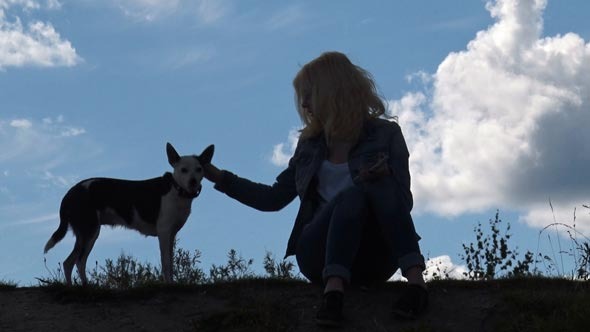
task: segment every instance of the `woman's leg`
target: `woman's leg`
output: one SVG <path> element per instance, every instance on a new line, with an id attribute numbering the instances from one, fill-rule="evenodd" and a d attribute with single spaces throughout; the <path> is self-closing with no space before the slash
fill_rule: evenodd
<path id="1" fill-rule="evenodd" d="M 331 289 L 333 285 L 328 279 L 332 276 L 341 278 L 346 283 L 350 282 L 353 263 L 362 262 L 368 268 L 377 265 L 371 263 L 372 258 L 381 264 L 386 261 L 384 275 L 396 266 L 402 269 L 402 273 L 410 282 L 425 286 L 421 273 L 424 268 L 424 259 L 420 252 L 417 235 L 409 212 L 394 188 L 392 197 L 392 183 L 387 181 L 369 184 L 364 189 L 356 186 L 344 191 L 324 207 L 322 211 L 306 226 L 299 240 L 296 257 L 301 271 L 312 282 L 328 282 Z M 381 243 L 379 249 L 372 251 L 384 253 L 381 259 L 371 255 L 362 255 L 355 261 L 361 241 L 361 235 L 364 228 L 372 229 L 373 235 L 378 236 L 380 241 L 370 240 L 369 244 Z M 367 277 L 379 272 L 367 272 Z M 364 269 L 354 268 L 360 272 Z M 371 220 L 371 224 L 364 221 Z"/>
<path id="2" fill-rule="evenodd" d="M 366 221 L 363 228 L 361 243 L 351 270 L 351 284 L 362 286 L 371 286 L 388 281 L 398 268 L 397 263 L 397 256 L 393 255 L 391 250 L 386 240 L 384 239 L 382 231 L 372 215 Z"/>
<path id="3" fill-rule="evenodd" d="M 316 217 L 304 229 L 299 239 L 296 251 L 296 255 L 300 271 L 309 279 L 316 282 L 322 281 L 325 285 L 322 302 L 316 316 L 316 322 L 322 326 L 340 326 L 343 320 L 343 297 L 344 285 L 350 282 L 351 276 L 351 269 L 361 242 L 363 224 L 366 217 L 366 200 L 361 189 L 353 185 L 339 194 L 320 211 Z"/>
<path id="4" fill-rule="evenodd" d="M 351 270 L 361 241 L 363 224 L 367 214 L 367 202 L 361 188 L 354 186 L 343 191 L 324 207 L 304 229 L 299 240 L 296 255 L 300 271 L 309 279 L 314 282 L 323 282 L 330 286 L 338 286 L 338 278 L 344 283 L 349 283 L 351 278 Z"/>
<path id="5" fill-rule="evenodd" d="M 366 184 L 365 187 L 371 211 L 375 214 L 375 218 L 393 254 L 398 257 L 398 265 L 409 282 L 419 284 L 424 287 L 424 281 L 422 277 L 422 272 L 425 267 L 424 258 L 421 254 L 418 242 L 419 238 L 415 230 L 408 206 L 404 202 L 397 186 L 393 178 L 387 178 L 380 181 Z"/>

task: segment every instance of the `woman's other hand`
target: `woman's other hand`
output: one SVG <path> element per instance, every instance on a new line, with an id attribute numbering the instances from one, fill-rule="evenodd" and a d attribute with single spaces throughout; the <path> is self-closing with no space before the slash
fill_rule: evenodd
<path id="1" fill-rule="evenodd" d="M 203 166 L 204 172 L 204 177 L 208 180 L 214 183 L 218 183 L 221 179 L 222 178 L 222 174 L 221 170 L 217 168 L 217 167 L 210 163 Z"/>

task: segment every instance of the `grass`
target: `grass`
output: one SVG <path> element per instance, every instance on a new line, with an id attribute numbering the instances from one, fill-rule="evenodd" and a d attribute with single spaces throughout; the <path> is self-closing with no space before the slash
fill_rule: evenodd
<path id="1" fill-rule="evenodd" d="M 526 277 L 508 277 L 485 281 L 453 280 L 439 280 L 430 282 L 428 287 L 432 290 L 438 289 L 448 293 L 453 289 L 458 289 L 474 291 L 474 297 L 477 290 L 486 289 L 492 290 L 495 297 L 495 304 L 488 313 L 489 325 L 485 331 L 524 332 L 587 331 L 590 324 L 590 283 L 585 281 L 539 276 L 530 276 Z M 413 327 L 405 331 L 430 331 L 431 326 L 420 326 L 419 328 Z M 448 305 L 456 306 L 459 311 L 460 303 L 455 304 L 449 303 Z"/>
<path id="2" fill-rule="evenodd" d="M 16 282 L 11 281 L 0 280 L 0 291 L 9 290 L 17 289 L 18 285 Z"/>
<path id="3" fill-rule="evenodd" d="M 193 320 L 194 331 L 227 331 L 239 329 L 246 331 L 275 331 L 279 332 L 296 331 L 298 320 L 291 307 L 293 305 L 280 298 L 267 296 L 251 297 L 245 298 L 238 294 L 233 300 L 233 304 L 223 311 L 218 312 L 198 320 Z M 248 305 L 243 305 L 246 301 Z"/>
<path id="4" fill-rule="evenodd" d="M 297 280 L 289 280 L 274 278 L 253 277 L 230 281 L 221 281 L 214 284 L 166 284 L 161 282 L 157 282 L 149 284 L 142 284 L 138 286 L 124 289 L 105 287 L 98 285 L 92 285 L 82 286 L 80 285 L 68 286 L 60 282 L 55 282 L 41 285 L 37 287 L 32 287 L 48 292 L 61 302 L 76 302 L 81 303 L 86 302 L 118 300 L 137 300 L 150 298 L 161 292 L 165 292 L 170 294 L 179 293 L 192 293 L 207 292 L 213 290 L 219 291 L 222 290 L 226 293 L 239 293 L 241 289 L 258 288 L 265 288 L 280 285 L 302 285 L 307 283 Z"/>
<path id="5" fill-rule="evenodd" d="M 507 280 L 505 284 L 512 287 L 502 287 L 501 298 L 501 306 L 497 313 L 495 330 L 508 332 L 515 331 L 523 332 L 530 331 L 586 331 L 590 325 L 590 286 L 589 282 L 571 281 L 560 279 L 537 278 L 518 280 Z"/>
<path id="6" fill-rule="evenodd" d="M 403 290 L 405 283 L 393 282 L 369 291 L 351 290 L 347 297 L 349 306 L 348 314 L 356 328 L 367 331 L 378 326 L 378 331 L 396 330 L 410 332 L 449 331 L 448 326 L 461 326 L 464 319 L 474 319 L 474 315 L 484 317 L 485 331 L 584 331 L 590 324 L 590 282 L 577 281 L 537 276 L 474 281 L 470 280 L 437 280 L 429 283 L 431 294 L 431 311 L 425 318 L 407 326 L 393 321 L 382 308 L 388 307 L 392 299 Z M 50 301 L 60 305 L 71 305 L 82 308 L 90 308 L 115 305 L 125 307 L 144 304 L 164 296 L 169 304 L 193 303 L 202 313 L 188 319 L 193 331 L 304 331 L 313 326 L 313 317 L 321 296 L 319 288 L 302 281 L 257 277 L 221 282 L 213 284 L 189 285 L 153 283 L 126 289 L 105 288 L 97 286 L 68 286 L 58 283 L 24 289 L 30 295 L 36 290 L 49 295 Z M 224 305 L 209 308 L 199 306 L 204 303 L 221 303 Z M 450 306 L 457 315 L 442 314 Z M 490 303 L 493 305 L 480 307 L 480 303 Z M 481 301 L 470 301 L 475 297 L 481 297 Z"/>
<path id="7" fill-rule="evenodd" d="M 293 315 L 290 304 L 279 297 L 270 296 L 263 291 L 259 294 L 253 297 L 258 292 L 250 290 L 263 290 L 278 287 L 295 290 L 307 283 L 297 280 L 288 280 L 280 278 L 265 278 L 255 277 L 240 279 L 232 281 L 223 281 L 213 284 L 192 285 L 154 283 L 150 285 L 143 285 L 126 289 L 116 289 L 97 286 L 69 286 L 59 283 L 48 284 L 37 288 L 50 293 L 57 302 L 62 304 L 73 303 L 122 302 L 130 302 L 147 300 L 163 293 L 168 296 L 193 294 L 215 294 L 223 298 L 229 299 L 229 304 L 223 311 L 215 312 L 201 319 L 192 319 L 193 331 L 224 331 L 228 330 L 255 331 L 292 331 L 296 326 L 297 318 Z M 249 294 L 244 294 L 245 290 Z"/>
<path id="8" fill-rule="evenodd" d="M 475 242 L 463 246 L 463 257 L 469 271 L 465 276 L 468 280 L 448 279 L 449 271 L 437 271 L 434 280 L 429 283 L 433 302 L 447 298 L 452 299 L 447 305 L 460 310 L 471 310 L 472 315 L 485 314 L 484 323 L 489 331 L 584 331 L 590 324 L 590 240 L 577 231 L 575 225 L 575 212 L 573 226 L 555 222 L 541 230 L 539 237 L 551 227 L 556 230 L 558 240 L 560 228 L 569 234 L 569 249 L 557 241 L 557 254 L 554 250 L 550 256 L 527 251 L 522 259 L 510 242 L 509 224 L 505 227 L 497 212 L 494 218 L 489 220 L 489 230 L 481 222 L 474 228 Z M 208 274 L 200 268 L 200 251 L 190 252 L 176 247 L 174 285 L 162 284 L 159 268 L 139 262 L 131 256 L 123 254 L 116 260 L 107 260 L 104 266 L 96 266 L 91 272 L 89 286 L 65 286 L 61 269 L 50 271 L 50 278 L 39 278 L 39 289 L 50 294 L 58 303 L 133 302 L 147 300 L 165 294 L 182 296 L 196 294 L 200 297 L 209 294 L 227 301 L 223 308 L 190 320 L 194 331 L 288 331 L 305 330 L 320 297 L 308 284 L 293 273 L 294 264 L 286 260 L 278 261 L 268 251 L 262 261 L 266 276 L 255 275 L 252 271 L 253 260 L 244 258 L 234 250 L 229 250 L 225 264 L 211 266 Z M 393 324 L 384 317 L 376 319 L 372 308 L 355 307 L 363 325 L 385 331 Z M 436 318 L 418 322 L 411 326 L 402 326 L 397 330 L 409 332 L 439 331 L 446 321 Z M 356 297 L 371 305 L 384 299 L 377 294 L 381 292 L 396 294 L 404 287 L 403 283 L 388 283 L 381 289 Z M 487 298 L 483 301 L 493 303 L 492 307 L 478 308 L 476 303 L 472 308 L 462 307 L 478 294 Z M 575 272 L 566 276 L 563 266 L 564 255 L 574 260 Z M 17 289 L 17 283 L 0 280 L 0 291 Z M 547 270 L 544 274 L 537 269 L 538 263 L 543 263 Z M 380 309 L 386 303 L 378 302 Z M 467 318 L 458 315 L 460 321 Z M 436 312 L 436 304 L 431 309 Z"/>

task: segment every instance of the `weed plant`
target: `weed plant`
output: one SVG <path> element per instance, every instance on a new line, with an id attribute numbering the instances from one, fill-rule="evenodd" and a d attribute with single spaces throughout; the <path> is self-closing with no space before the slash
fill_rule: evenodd
<path id="1" fill-rule="evenodd" d="M 550 255 L 542 254 L 538 246 L 536 255 L 527 250 L 521 258 L 517 248 L 511 245 L 510 223 L 503 223 L 498 210 L 486 227 L 480 222 L 474 228 L 475 242 L 462 245 L 463 253 L 459 255 L 466 265 L 467 272 L 463 273 L 468 280 L 491 280 L 499 278 L 514 278 L 534 276 L 545 277 L 565 277 L 578 280 L 590 280 L 590 239 L 576 229 L 576 211 L 574 210 L 573 226 L 555 221 L 539 231 L 539 244 L 544 234 L 552 247 Z M 260 276 L 252 271 L 253 259 L 245 259 L 234 249 L 229 250 L 225 264 L 211 266 L 207 275 L 200 266 L 201 251 L 197 250 L 190 251 L 177 247 L 175 242 L 173 259 L 174 263 L 173 277 L 177 285 L 196 285 L 211 284 L 263 277 L 282 280 L 301 280 L 295 273 L 295 264 L 286 260 L 277 261 L 270 252 L 266 252 L 262 262 L 266 275 Z M 89 273 L 89 285 L 110 289 L 126 289 L 162 283 L 161 269 L 149 263 L 142 263 L 130 255 L 123 253 L 115 260 L 106 259 L 104 265 L 97 264 Z M 47 269 L 49 276 L 44 278 L 37 278 L 42 285 L 64 284 L 65 280 L 61 265 L 54 271 Z M 428 272 L 432 274 L 429 279 L 433 280 L 452 279 L 452 272 L 438 262 L 435 268 Z M 569 257 L 576 263 L 574 269 L 566 274 L 564 264 L 564 256 Z M 564 250 L 561 241 L 563 231 L 567 232 L 571 244 Z M 0 288 L 16 287 L 16 283 L 0 282 Z M 80 284 L 78 276 L 73 274 L 73 284 Z M 546 273 L 541 273 L 538 267 L 539 263 L 543 264 Z M 555 237 L 551 235 L 550 230 L 555 230 Z M 553 244 L 555 240 L 557 252 Z"/>
<path id="2" fill-rule="evenodd" d="M 173 277 L 176 285 L 191 286 L 228 282 L 259 277 L 252 271 L 253 259 L 245 259 L 233 249 L 229 250 L 226 263 L 221 265 L 213 264 L 210 268 L 208 276 L 200 266 L 201 251 L 197 250 L 193 252 L 175 246 L 173 260 L 174 264 Z M 108 289 L 129 289 L 164 284 L 160 268 L 149 263 L 143 263 L 130 255 L 123 253 L 115 260 L 106 259 L 104 265 L 99 265 L 97 261 L 95 267 L 89 272 L 88 280 L 89 286 Z M 300 280 L 295 276 L 293 263 L 285 260 L 281 261 L 276 261 L 271 253 L 267 251 L 263 263 L 267 275 L 261 277 L 285 280 Z M 66 284 L 61 265 L 55 270 L 47 269 L 50 277 L 38 278 L 40 285 L 51 286 Z M 73 283 L 80 284 L 79 278 L 74 274 Z"/>
<path id="3" fill-rule="evenodd" d="M 470 280 L 491 280 L 500 277 L 519 277 L 531 275 L 530 267 L 535 263 L 534 255 L 528 250 L 521 261 L 517 259 L 519 255 L 518 248 L 511 248 L 509 241 L 511 237 L 509 222 L 503 228 L 503 222 L 499 216 L 499 211 L 496 211 L 495 218 L 489 220 L 489 233 L 485 229 L 480 221 L 474 229 L 476 242 L 462 245 L 464 253 L 460 255 L 461 259 L 465 261 L 468 271 L 463 274 Z"/>
<path id="4" fill-rule="evenodd" d="M 17 288 L 17 286 L 18 286 L 16 282 L 4 280 L 0 280 L 0 290 L 9 290 Z"/>
<path id="5" fill-rule="evenodd" d="M 494 218 L 489 220 L 489 228 L 485 229 L 481 222 L 474 228 L 475 242 L 462 245 L 463 252 L 460 256 L 465 263 L 468 271 L 464 274 L 470 280 L 491 280 L 497 278 L 525 277 L 530 276 L 565 278 L 575 280 L 590 280 L 590 239 L 580 232 L 576 227 L 576 212 L 575 208 L 572 226 L 556 221 L 552 202 L 548 201 L 555 221 L 539 231 L 537 249 L 535 254 L 528 250 L 519 261 L 518 247 L 512 248 L 510 241 L 510 223 L 504 225 L 497 210 Z M 545 234 L 550 247 L 550 254 L 541 253 L 540 246 Z M 567 272 L 565 261 L 573 261 L 573 268 Z M 565 231 L 569 239 L 569 245 L 562 243 L 564 236 Z M 434 277 L 448 277 L 448 273 L 439 274 Z M 542 264 L 544 272 L 539 269 Z M 589 206 L 584 205 L 587 210 Z"/>
<path id="6" fill-rule="evenodd" d="M 209 273 L 209 283 L 229 282 L 244 279 L 253 278 L 254 274 L 251 268 L 254 259 L 245 259 L 233 249 L 230 249 L 227 255 L 228 259 L 226 264 L 218 266 L 214 264 L 211 267 Z"/>
<path id="7" fill-rule="evenodd" d="M 553 217 L 553 223 L 549 224 L 539 231 L 537 248 L 537 252 L 545 269 L 547 276 L 553 276 L 575 280 L 590 280 L 590 239 L 582 233 L 576 228 L 576 210 L 574 208 L 572 226 L 556 220 L 553 207 L 551 201 L 549 201 Z M 544 235 L 545 235 L 551 249 L 550 255 L 542 255 L 539 248 Z M 569 246 L 562 245 L 563 231 L 565 231 L 569 240 Z M 572 269 L 568 270 L 564 261 L 573 261 Z M 583 205 L 584 208 L 590 209 L 588 205 Z M 553 230 L 554 236 L 550 235 Z"/>
<path id="8" fill-rule="evenodd" d="M 277 262 L 271 252 L 267 251 L 263 261 L 263 265 L 268 277 L 273 279 L 286 280 L 299 280 L 300 278 L 296 276 L 293 272 L 295 265 L 291 261 L 284 260 Z"/>

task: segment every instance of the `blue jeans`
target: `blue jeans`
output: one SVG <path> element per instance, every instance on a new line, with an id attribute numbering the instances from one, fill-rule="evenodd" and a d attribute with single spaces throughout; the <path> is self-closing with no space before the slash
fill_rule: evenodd
<path id="1" fill-rule="evenodd" d="M 410 214 L 396 198 L 386 202 L 381 197 L 377 197 L 374 191 L 355 185 L 340 193 L 323 207 L 304 228 L 297 244 L 296 257 L 301 273 L 312 282 L 325 282 L 329 277 L 336 276 L 342 278 L 346 283 L 359 284 L 369 284 L 386 281 L 401 267 L 403 275 L 411 267 L 418 266 L 424 269 L 424 259 L 420 252 L 418 240 Z"/>

